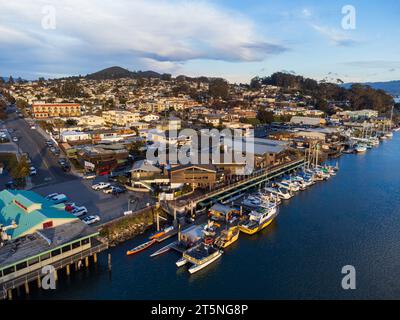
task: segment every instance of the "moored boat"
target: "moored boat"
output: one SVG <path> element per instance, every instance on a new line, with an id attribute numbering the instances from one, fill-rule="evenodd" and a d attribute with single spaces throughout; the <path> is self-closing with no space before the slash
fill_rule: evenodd
<path id="1" fill-rule="evenodd" d="M 189 268 L 189 273 L 192 274 L 201 270 L 217 260 L 222 256 L 222 253 L 223 252 L 211 245 L 208 245 L 204 243 L 200 243 L 200 244 L 184 252 L 182 259 L 186 260 L 193 265 Z"/>
<path id="2" fill-rule="evenodd" d="M 262 230 L 272 223 L 277 215 L 277 209 L 275 205 L 271 205 L 268 209 L 264 208 L 256 211 L 252 211 L 249 215 L 247 219 L 239 224 L 239 230 L 247 234 L 252 235 Z"/>
<path id="3" fill-rule="evenodd" d="M 130 250 L 128 250 L 126 254 L 128 255 L 132 255 L 140 252 L 148 248 L 156 242 L 156 241 L 157 240 L 153 239 L 134 248 Z"/>

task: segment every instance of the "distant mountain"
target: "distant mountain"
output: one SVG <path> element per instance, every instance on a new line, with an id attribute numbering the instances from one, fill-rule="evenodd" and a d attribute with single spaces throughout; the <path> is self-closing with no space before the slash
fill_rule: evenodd
<path id="1" fill-rule="evenodd" d="M 393 96 L 400 96 L 400 80 L 396 80 L 398 81 L 378 82 L 372 82 L 362 83 L 362 84 L 370 86 L 375 89 L 380 89 L 385 91 L 389 94 Z M 342 85 L 346 88 L 348 89 L 354 83 L 347 83 Z"/>
<path id="2" fill-rule="evenodd" d="M 117 79 L 124 78 L 131 78 L 135 79 L 142 78 L 160 78 L 166 75 L 161 74 L 154 71 L 139 71 L 133 72 L 118 66 L 114 66 L 91 74 L 86 75 L 86 79 L 99 80 Z"/>

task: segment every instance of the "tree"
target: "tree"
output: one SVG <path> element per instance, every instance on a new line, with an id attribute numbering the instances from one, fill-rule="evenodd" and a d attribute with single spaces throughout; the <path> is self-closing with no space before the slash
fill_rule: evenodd
<path id="1" fill-rule="evenodd" d="M 78 123 L 78 121 L 74 119 L 67 119 L 65 123 L 66 126 L 68 127 L 72 127 L 77 125 Z"/>
<path id="2" fill-rule="evenodd" d="M 254 77 L 256 78 L 252 78 L 250 84 L 250 89 L 255 90 L 259 90 L 261 87 L 261 82 L 259 77 Z"/>
<path id="3" fill-rule="evenodd" d="M 26 158 L 23 157 L 18 163 L 16 166 L 14 162 L 14 164 L 11 168 L 10 174 L 11 176 L 14 180 L 26 178 L 29 174 L 30 172 L 29 168 L 29 164 L 27 162 Z"/>
<path id="4" fill-rule="evenodd" d="M 209 85 L 209 92 L 210 96 L 216 99 L 220 98 L 221 99 L 226 100 L 229 96 L 229 85 L 227 81 L 223 79 L 219 78 L 215 78 L 217 79 L 212 79 Z"/>
<path id="5" fill-rule="evenodd" d="M 265 124 L 269 124 L 273 122 L 274 120 L 274 114 L 272 111 L 260 110 L 259 110 L 257 114 L 257 119 L 261 122 L 259 123 Z"/>

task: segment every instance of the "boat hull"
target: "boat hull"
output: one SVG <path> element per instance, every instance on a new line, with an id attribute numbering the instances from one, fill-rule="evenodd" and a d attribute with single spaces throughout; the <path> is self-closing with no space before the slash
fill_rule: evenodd
<path id="1" fill-rule="evenodd" d="M 275 217 L 272 218 L 266 221 L 262 224 L 260 225 L 256 228 L 250 229 L 242 225 L 239 225 L 239 230 L 244 233 L 249 235 L 253 235 L 259 232 L 264 229 L 272 223 Z"/>
<path id="2" fill-rule="evenodd" d="M 223 255 L 219 252 L 216 256 L 204 263 L 199 265 L 194 264 L 193 266 L 189 268 L 189 273 L 192 274 L 193 274 L 203 269 L 211 264 L 217 260 Z"/>

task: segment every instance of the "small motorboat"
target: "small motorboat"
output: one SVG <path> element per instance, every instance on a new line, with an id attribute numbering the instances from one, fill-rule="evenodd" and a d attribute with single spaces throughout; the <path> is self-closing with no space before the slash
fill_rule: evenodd
<path id="1" fill-rule="evenodd" d="M 130 250 L 128 250 L 126 254 L 128 255 L 132 255 L 140 252 L 148 248 L 156 242 L 156 241 L 157 240 L 153 239 L 134 248 Z"/>

